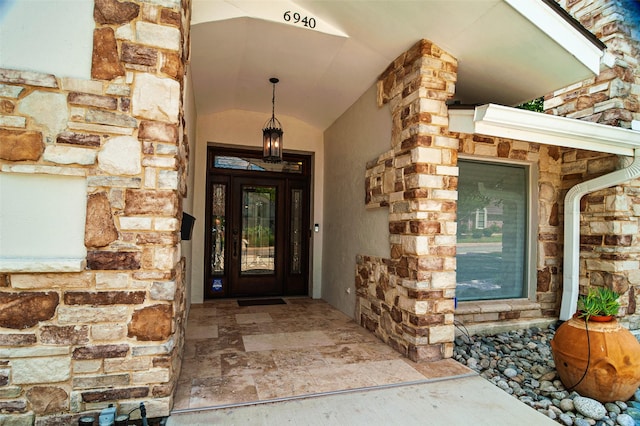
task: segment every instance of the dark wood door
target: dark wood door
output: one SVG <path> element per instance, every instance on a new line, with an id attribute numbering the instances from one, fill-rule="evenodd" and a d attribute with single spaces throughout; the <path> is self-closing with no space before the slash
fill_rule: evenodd
<path id="1" fill-rule="evenodd" d="M 229 270 L 230 296 L 253 296 L 276 295 L 283 293 L 285 228 L 284 223 L 284 182 L 280 179 L 266 179 L 242 177 L 237 177 L 232 180 L 231 209 L 230 225 L 231 239 Z"/>
<path id="2" fill-rule="evenodd" d="M 205 297 L 209 299 L 223 297 L 255 297 L 285 295 L 308 295 L 309 247 L 310 240 L 309 215 L 309 179 L 304 175 L 257 170 L 218 168 L 213 167 L 210 171 L 207 186 L 207 214 L 206 227 L 209 231 L 206 240 Z"/>

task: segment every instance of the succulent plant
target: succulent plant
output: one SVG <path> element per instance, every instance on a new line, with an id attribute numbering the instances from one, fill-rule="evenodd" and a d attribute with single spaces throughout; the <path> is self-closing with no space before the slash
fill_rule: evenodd
<path id="1" fill-rule="evenodd" d="M 613 316 L 617 315 L 621 304 L 618 302 L 619 294 L 609 288 L 603 287 L 595 287 L 590 288 L 587 295 L 581 295 L 578 300 L 578 305 L 579 317 L 584 318 L 588 321 L 592 316 Z"/>

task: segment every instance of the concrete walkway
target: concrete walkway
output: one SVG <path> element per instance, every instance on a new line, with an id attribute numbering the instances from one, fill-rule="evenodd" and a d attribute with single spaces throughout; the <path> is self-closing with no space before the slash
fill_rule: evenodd
<path id="1" fill-rule="evenodd" d="M 475 375 L 416 384 L 402 385 L 345 392 L 251 405 L 210 410 L 174 413 L 168 419 L 167 426 L 184 425 L 194 426 L 199 425 L 344 425 L 354 426 L 401 425 L 489 425 L 493 426 L 508 425 L 558 425 L 554 421 L 517 400 L 479 376 Z"/>

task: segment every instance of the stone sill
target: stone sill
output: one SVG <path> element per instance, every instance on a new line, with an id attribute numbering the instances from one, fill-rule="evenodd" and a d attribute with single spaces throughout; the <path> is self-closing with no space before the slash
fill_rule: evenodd
<path id="1" fill-rule="evenodd" d="M 495 334 L 521 328 L 538 327 L 545 328 L 550 324 L 558 320 L 554 318 L 543 318 L 540 303 L 526 299 L 507 299 L 501 300 L 459 302 L 455 312 L 455 318 L 460 324 L 464 325 L 465 331 L 473 335 Z M 462 333 L 458 329 L 457 334 Z"/>
<path id="2" fill-rule="evenodd" d="M 455 311 L 455 315 L 463 315 L 485 313 L 492 313 L 516 311 L 538 310 L 542 308 L 539 303 L 526 299 L 506 299 L 502 300 L 473 301 L 465 302 L 459 302 Z"/>
<path id="3" fill-rule="evenodd" d="M 526 299 L 510 299 L 506 300 L 497 300 L 464 302 L 460 302 L 455 311 L 455 318 L 463 324 L 470 324 L 500 322 L 514 320 L 522 320 L 540 318 L 542 317 L 541 305 L 537 302 Z"/>
<path id="4" fill-rule="evenodd" d="M 0 258 L 0 273 L 31 273 L 48 272 L 52 273 L 73 272 L 80 272 L 85 270 L 86 262 L 86 258 L 45 259 L 23 258 L 19 259 L 13 258 Z"/>

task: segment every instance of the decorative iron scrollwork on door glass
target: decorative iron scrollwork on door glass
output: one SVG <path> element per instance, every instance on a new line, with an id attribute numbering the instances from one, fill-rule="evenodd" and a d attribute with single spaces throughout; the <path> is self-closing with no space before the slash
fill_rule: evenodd
<path id="1" fill-rule="evenodd" d="M 226 220 L 225 213 L 226 185 L 222 184 L 214 184 L 212 198 L 211 243 L 211 269 L 212 275 L 222 275 L 224 272 L 225 262 L 224 256 L 225 234 L 225 224 Z"/>
<path id="2" fill-rule="evenodd" d="M 291 231 L 290 235 L 291 253 L 291 273 L 296 274 L 302 273 L 301 261 L 302 239 L 303 230 L 302 229 L 302 204 L 303 190 L 299 189 L 292 189 L 291 194 Z"/>
<path id="3" fill-rule="evenodd" d="M 275 265 L 276 205 L 277 188 L 273 186 L 259 186 L 243 185 L 242 190 L 242 223 L 240 247 L 241 265 L 241 275 L 266 274 L 273 274 L 275 270 Z"/>

